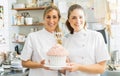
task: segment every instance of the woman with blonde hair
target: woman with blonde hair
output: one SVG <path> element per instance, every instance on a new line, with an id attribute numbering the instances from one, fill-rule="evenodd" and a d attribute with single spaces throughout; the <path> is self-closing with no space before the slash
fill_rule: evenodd
<path id="1" fill-rule="evenodd" d="M 23 48 L 21 56 L 22 62 L 23 67 L 29 68 L 30 69 L 29 74 L 29 76 L 58 76 L 58 71 L 54 71 L 49 69 L 49 68 L 45 66 L 45 59 L 47 54 L 46 54 L 49 49 L 54 45 L 57 43 L 56 39 L 54 35 L 54 32 L 58 32 L 59 31 L 59 27 L 58 24 L 61 16 L 60 13 L 59 9 L 54 5 L 51 5 L 49 6 L 45 9 L 43 17 L 44 21 L 44 28 L 42 30 L 35 32 L 29 34 Z"/>

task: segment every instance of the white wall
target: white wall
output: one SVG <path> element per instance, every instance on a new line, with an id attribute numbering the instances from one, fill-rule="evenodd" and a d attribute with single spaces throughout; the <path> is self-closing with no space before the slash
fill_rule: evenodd
<path id="1" fill-rule="evenodd" d="M 12 13 L 15 12 L 11 10 L 12 8 L 12 4 L 16 2 L 16 0 L 8 0 L 8 15 L 9 13 L 8 18 L 8 24 L 9 36 L 9 51 L 13 51 L 15 49 L 13 47 L 15 46 L 12 42 L 13 33 L 16 32 L 18 32 L 18 28 L 14 27 L 12 27 Z"/>
<path id="2" fill-rule="evenodd" d="M 4 25 L 3 29 L 0 29 L 0 32 L 4 35 L 5 39 L 5 43 L 6 42 L 4 45 L 0 45 L 0 52 L 3 51 L 8 51 L 9 49 L 9 38 L 8 25 L 9 24 L 8 21 L 8 0 L 1 0 L 0 3 L 1 6 L 2 4 L 4 11 L 3 15 L 4 13 Z"/>
<path id="3" fill-rule="evenodd" d="M 111 27 L 112 33 L 112 37 L 110 39 L 111 51 L 119 50 L 120 52 L 120 25 L 118 24 L 119 25 L 115 24 L 117 25 L 112 25 Z"/>

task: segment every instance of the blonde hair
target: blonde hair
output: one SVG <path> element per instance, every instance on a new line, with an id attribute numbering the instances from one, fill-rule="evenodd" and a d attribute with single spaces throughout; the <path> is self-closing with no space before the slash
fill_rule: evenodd
<path id="1" fill-rule="evenodd" d="M 53 4 L 49 5 L 51 6 L 46 7 L 43 15 L 43 18 L 45 18 L 45 15 L 51 11 L 54 10 L 56 10 L 58 13 L 59 21 L 61 17 L 60 13 L 60 9 L 59 11 L 58 7 Z M 60 30 L 59 26 L 58 24 L 55 30 L 57 32 L 61 32 L 61 28 Z"/>

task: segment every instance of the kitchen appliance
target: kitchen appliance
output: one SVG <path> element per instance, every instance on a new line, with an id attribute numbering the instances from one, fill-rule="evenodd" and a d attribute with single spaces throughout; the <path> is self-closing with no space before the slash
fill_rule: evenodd
<path id="1" fill-rule="evenodd" d="M 19 56 L 21 54 L 19 48 L 19 46 L 17 44 L 15 47 L 15 50 Z"/>
<path id="2" fill-rule="evenodd" d="M 119 58 L 119 52 L 120 54 L 119 50 L 114 50 L 116 51 L 113 51 L 111 56 L 111 60 L 113 64 L 119 64 L 120 59 Z"/>

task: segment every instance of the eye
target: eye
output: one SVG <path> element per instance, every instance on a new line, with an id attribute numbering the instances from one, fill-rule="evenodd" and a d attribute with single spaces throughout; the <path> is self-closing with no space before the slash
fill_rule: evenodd
<path id="1" fill-rule="evenodd" d="M 73 15 L 72 19 L 76 19 L 75 15 L 74 17 Z"/>
<path id="2" fill-rule="evenodd" d="M 52 17 L 48 15 L 47 14 L 46 18 L 49 19 Z"/>
<path id="3" fill-rule="evenodd" d="M 49 19 L 52 17 L 48 16 L 45 18 Z"/>
<path id="4" fill-rule="evenodd" d="M 78 18 L 82 19 L 84 17 L 81 16 Z"/>
<path id="5" fill-rule="evenodd" d="M 53 15 L 53 19 L 56 19 L 58 17 L 54 16 Z"/>

